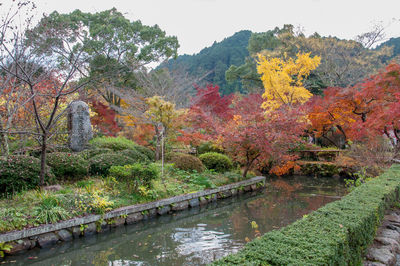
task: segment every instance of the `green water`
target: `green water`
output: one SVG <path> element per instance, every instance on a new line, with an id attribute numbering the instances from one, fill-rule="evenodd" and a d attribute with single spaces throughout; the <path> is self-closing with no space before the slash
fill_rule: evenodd
<path id="1" fill-rule="evenodd" d="M 293 177 L 295 178 L 272 180 L 267 182 L 267 188 L 257 193 L 251 193 L 219 201 L 201 208 L 194 208 L 171 215 L 161 216 L 138 224 L 115 229 L 109 232 L 96 235 L 91 237 L 81 238 L 68 243 L 62 243 L 48 250 L 35 249 L 21 255 L 9 257 L 5 262 L 14 265 L 114 265 L 122 266 L 129 265 L 202 265 L 238 250 L 248 241 L 268 231 L 282 227 L 300 218 L 304 215 L 330 202 L 338 199 L 346 193 L 343 184 L 333 178 L 317 179 L 306 177 Z"/>

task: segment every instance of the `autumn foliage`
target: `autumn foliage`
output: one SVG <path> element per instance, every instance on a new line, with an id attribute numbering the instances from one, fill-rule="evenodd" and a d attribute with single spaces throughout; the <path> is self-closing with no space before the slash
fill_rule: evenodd
<path id="1" fill-rule="evenodd" d="M 91 104 L 92 110 L 95 114 L 91 119 L 92 124 L 103 134 L 107 136 L 116 136 L 116 135 L 121 129 L 118 124 L 116 120 L 116 116 L 117 116 L 116 112 L 107 105 L 99 101 L 92 99 Z"/>
<path id="2" fill-rule="evenodd" d="M 258 55 L 257 69 L 263 83 L 265 90 L 262 96 L 265 100 L 262 104 L 262 107 L 268 111 L 277 109 L 283 105 L 291 107 L 297 104 L 302 104 L 308 101 L 308 100 L 313 95 L 307 89 L 303 87 L 303 80 L 307 78 L 312 70 L 316 69 L 320 62 L 321 58 L 317 56 L 311 58 L 309 53 L 297 53 L 296 59 L 290 58 L 280 59 L 282 58 L 267 58 L 261 54 Z"/>
<path id="3" fill-rule="evenodd" d="M 192 105 L 187 114 L 186 120 L 189 125 L 183 133 L 182 140 L 192 143 L 198 143 L 200 139 L 211 141 L 223 148 L 231 157 L 235 161 L 239 163 L 243 166 L 243 175 L 246 176 L 249 170 L 254 167 L 259 168 L 263 168 L 266 164 L 278 165 L 283 164 L 287 165 L 287 161 L 293 161 L 294 157 L 288 154 L 289 149 L 299 141 L 299 136 L 302 134 L 305 123 L 301 121 L 298 109 L 290 109 L 284 106 L 275 110 L 267 115 L 262 107 L 263 97 L 259 94 L 220 96 L 218 86 L 209 85 L 205 88 L 197 88 L 197 93 L 192 101 Z M 282 174 L 286 173 L 285 169 L 289 170 L 288 166 L 275 173 Z"/>
<path id="4" fill-rule="evenodd" d="M 346 140 L 356 141 L 369 141 L 377 136 L 386 136 L 391 142 L 394 147 L 397 147 L 400 140 L 399 135 L 400 123 L 398 116 L 400 109 L 400 65 L 392 63 L 379 73 L 372 76 L 363 82 L 347 88 L 329 88 L 325 90 L 324 97 L 315 97 L 309 104 L 309 112 L 308 117 L 311 123 L 312 129 L 316 130 L 317 136 L 325 136 L 329 130 L 336 129 L 344 136 Z"/>

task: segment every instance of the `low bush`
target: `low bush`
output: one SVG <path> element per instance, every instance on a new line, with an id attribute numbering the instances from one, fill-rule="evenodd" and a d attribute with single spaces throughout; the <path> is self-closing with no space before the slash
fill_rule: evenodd
<path id="1" fill-rule="evenodd" d="M 159 171 L 157 167 L 153 164 L 145 165 L 140 163 L 136 163 L 132 165 L 119 166 L 115 166 L 111 167 L 109 171 L 109 175 L 113 177 L 118 181 L 126 182 L 127 184 L 131 185 L 132 188 L 137 191 L 140 186 L 144 186 L 147 188 L 151 188 L 151 182 L 153 179 L 157 179 L 159 175 Z"/>
<path id="2" fill-rule="evenodd" d="M 111 153 L 107 154 L 100 154 L 96 156 L 95 156 L 89 160 L 90 167 L 89 168 L 89 173 L 93 175 L 99 175 L 106 176 L 108 173 L 109 169 L 113 166 L 121 166 L 130 164 L 134 164 L 136 161 L 133 159 L 121 154 Z"/>
<path id="3" fill-rule="evenodd" d="M 93 157 L 100 154 L 113 153 L 113 150 L 106 148 L 91 148 L 93 149 L 88 149 L 83 151 L 79 153 L 84 159 L 88 160 Z"/>
<path id="4" fill-rule="evenodd" d="M 0 193 L 4 196 L 8 194 L 13 194 L 24 190 L 37 188 L 39 184 L 40 170 L 40 160 L 34 157 L 26 156 L 11 156 L 6 159 L 1 157 L 0 158 Z M 45 181 L 47 184 L 54 181 L 54 175 L 50 167 L 46 166 L 46 172 Z"/>
<path id="5" fill-rule="evenodd" d="M 145 155 L 148 159 L 148 160 L 153 161 L 155 160 L 155 152 L 148 148 L 140 145 L 136 145 L 135 147 L 135 151 L 136 150 Z"/>
<path id="6" fill-rule="evenodd" d="M 134 142 L 123 137 L 110 137 L 102 136 L 104 137 L 99 137 L 91 139 L 89 144 L 93 147 L 98 148 L 105 148 L 110 149 L 114 151 L 120 151 L 128 149 L 133 149 L 138 145 L 134 143 Z"/>
<path id="7" fill-rule="evenodd" d="M 118 152 L 118 154 L 126 156 L 133 159 L 136 162 L 145 162 L 149 160 L 147 156 L 135 149 L 129 149 Z"/>
<path id="8" fill-rule="evenodd" d="M 214 152 L 210 152 L 199 155 L 199 159 L 201 160 L 205 167 L 209 168 L 207 169 L 212 169 L 218 172 L 222 172 L 222 173 L 230 170 L 233 166 L 231 159 L 227 156 L 226 155 Z"/>
<path id="9" fill-rule="evenodd" d="M 380 176 L 358 187 L 340 200 L 330 203 L 296 222 L 279 230 L 275 230 L 267 233 L 263 236 L 249 243 L 239 252 L 216 261 L 213 265 L 361 265 L 363 251 L 370 245 L 374 238 L 375 232 L 380 223 L 386 209 L 395 202 L 398 201 L 400 185 L 400 165 L 394 165 L 386 172 Z"/>
<path id="10" fill-rule="evenodd" d="M 196 170 L 194 171 L 200 172 L 204 171 L 204 166 L 200 159 L 194 156 L 186 154 L 180 153 L 171 153 L 166 156 L 166 160 L 171 163 L 173 163 L 176 168 L 187 171 L 191 171 Z"/>
<path id="11" fill-rule="evenodd" d="M 52 167 L 54 173 L 57 179 L 63 179 L 61 180 L 70 179 L 77 179 L 82 177 L 87 176 L 88 172 L 89 165 L 88 161 L 83 158 L 80 154 L 63 152 L 55 152 L 47 154 L 47 164 Z"/>

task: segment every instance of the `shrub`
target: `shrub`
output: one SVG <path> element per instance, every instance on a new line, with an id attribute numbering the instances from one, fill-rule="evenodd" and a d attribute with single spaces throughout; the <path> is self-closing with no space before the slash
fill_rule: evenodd
<path id="1" fill-rule="evenodd" d="M 127 149 L 117 153 L 126 156 L 133 159 L 136 162 L 145 162 L 149 160 L 148 157 L 135 149 Z"/>
<path id="2" fill-rule="evenodd" d="M 144 186 L 151 189 L 151 181 L 159 177 L 159 171 L 157 167 L 153 164 L 145 165 L 140 163 L 136 163 L 132 165 L 119 166 L 115 166 L 111 167 L 109 171 L 109 175 L 113 177 L 118 181 L 122 181 L 125 182 L 132 187 L 136 192 L 139 186 Z"/>
<path id="3" fill-rule="evenodd" d="M 0 193 L 4 195 L 21 191 L 31 189 L 37 188 L 39 184 L 40 170 L 40 160 L 36 158 L 28 156 L 11 156 L 6 159 L 0 157 Z M 54 181 L 54 175 L 50 167 L 46 166 L 46 171 L 45 182 L 48 183 Z"/>
<path id="4" fill-rule="evenodd" d="M 73 153 L 57 152 L 47 154 L 47 164 L 52 167 L 53 171 L 57 179 L 74 179 L 83 177 L 88 174 L 89 163 L 79 154 Z"/>
<path id="5" fill-rule="evenodd" d="M 239 252 L 216 261 L 213 265 L 361 265 L 363 252 L 373 240 L 376 230 L 380 223 L 386 209 L 399 199 L 398 192 L 400 188 L 400 165 L 395 165 L 384 174 L 358 187 L 340 200 L 328 204 L 298 221 L 279 230 L 275 230 L 267 233 L 263 236 L 249 243 Z"/>
<path id="6" fill-rule="evenodd" d="M 167 160 L 172 163 L 173 163 L 176 168 L 187 171 L 192 171 L 194 170 L 198 172 L 202 172 L 204 170 L 204 166 L 200 159 L 194 156 L 186 154 L 180 153 L 171 153 L 167 155 Z"/>
<path id="7" fill-rule="evenodd" d="M 98 148 L 105 148 L 110 149 L 114 151 L 120 151 L 128 149 L 133 149 L 138 145 L 134 143 L 134 142 L 123 137 L 108 137 L 102 136 L 104 137 L 99 137 L 95 138 L 90 141 L 91 146 Z"/>
<path id="8" fill-rule="evenodd" d="M 148 148 L 140 145 L 136 145 L 135 147 L 135 151 L 136 150 L 145 155 L 148 159 L 148 160 L 153 161 L 155 160 L 155 152 Z"/>
<path id="9" fill-rule="evenodd" d="M 213 169 L 218 172 L 222 172 L 222 173 L 230 170 L 233 166 L 231 159 L 227 156 L 226 155 L 214 152 L 210 152 L 199 155 L 199 158 L 205 166 L 209 169 Z"/>
<path id="10" fill-rule="evenodd" d="M 112 153 L 108 153 L 110 154 L 100 154 L 91 158 L 89 162 L 90 166 L 89 169 L 89 173 L 93 175 L 101 175 L 105 176 L 108 174 L 108 170 L 113 166 L 117 165 L 121 166 L 135 163 L 135 160 L 124 155 L 120 154 Z"/>
<path id="11" fill-rule="evenodd" d="M 210 152 L 214 152 L 223 154 L 224 152 L 224 150 L 214 144 L 210 142 L 202 142 L 197 148 L 197 152 L 199 155 L 202 154 Z"/>
<path id="12" fill-rule="evenodd" d="M 89 160 L 91 158 L 92 158 L 97 155 L 102 154 L 113 153 L 113 150 L 106 148 L 94 148 L 92 149 L 88 149 L 83 151 L 79 153 L 84 159 Z"/>

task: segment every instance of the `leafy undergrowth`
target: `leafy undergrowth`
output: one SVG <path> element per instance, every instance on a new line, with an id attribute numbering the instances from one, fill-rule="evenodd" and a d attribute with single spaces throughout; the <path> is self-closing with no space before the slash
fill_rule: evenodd
<path id="1" fill-rule="evenodd" d="M 91 177 L 87 179 L 75 182 L 71 182 L 62 184 L 62 189 L 58 191 L 47 191 L 31 190 L 20 193 L 9 199 L 4 199 L 0 200 L 0 233 L 31 227 L 37 226 L 41 224 L 52 223 L 74 217 L 83 216 L 90 214 L 102 214 L 106 212 L 119 207 L 148 202 L 181 194 L 194 192 L 227 184 L 240 181 L 242 178 L 240 174 L 234 172 L 218 173 L 207 170 L 201 173 L 193 172 L 188 172 L 174 168 L 172 165 L 166 165 L 164 172 L 164 178 L 159 177 L 151 181 L 151 188 L 139 186 L 137 190 L 133 191 L 126 182 L 118 181 L 113 177 Z M 161 173 L 161 166 L 156 164 L 160 171 Z"/>

